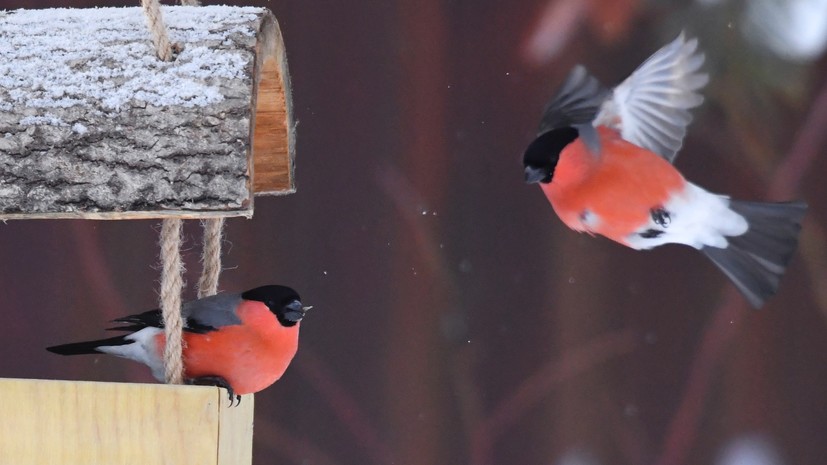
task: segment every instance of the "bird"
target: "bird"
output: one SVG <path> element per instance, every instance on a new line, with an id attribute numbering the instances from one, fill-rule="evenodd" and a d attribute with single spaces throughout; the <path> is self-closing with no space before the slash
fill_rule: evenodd
<path id="1" fill-rule="evenodd" d="M 184 303 L 181 308 L 183 320 L 183 355 L 185 384 L 218 386 L 227 389 L 231 404 L 234 397 L 240 403 L 241 395 L 258 392 L 271 385 L 281 377 L 297 352 L 300 322 L 311 307 L 303 306 L 299 294 L 290 287 L 278 285 L 266 285 L 240 293 L 222 293 Z M 112 320 L 120 325 L 107 330 L 126 331 L 130 333 L 110 338 L 52 346 L 45 350 L 61 355 L 109 354 L 139 362 L 148 366 L 156 379 L 164 381 L 163 355 L 165 343 L 164 326 L 161 310 L 157 309 Z"/>
<path id="2" fill-rule="evenodd" d="M 611 89 L 603 85 L 580 64 L 574 67 L 544 109 L 537 135 L 523 153 L 524 176 L 527 183 L 538 184 L 562 222 L 575 231 L 602 236 L 635 250 L 646 250 L 666 244 L 683 244 L 699 250 L 725 274 L 753 307 L 759 308 L 777 291 L 780 280 L 796 248 L 807 203 L 799 201 L 773 203 L 737 200 L 710 192 L 687 180 L 673 165 L 692 118 L 690 110 L 701 105 L 704 99 L 699 92 L 708 82 L 709 76 L 701 71 L 705 56 L 699 49 L 697 40 L 681 32 L 676 39 L 659 49 L 617 86 Z"/>

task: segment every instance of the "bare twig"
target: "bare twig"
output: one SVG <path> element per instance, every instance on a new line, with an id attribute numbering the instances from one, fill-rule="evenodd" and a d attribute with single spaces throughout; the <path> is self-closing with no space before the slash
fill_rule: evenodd
<path id="1" fill-rule="evenodd" d="M 346 426 L 358 444 L 370 455 L 374 462 L 381 464 L 394 463 L 393 455 L 387 445 L 383 443 L 376 428 L 372 426 L 365 413 L 360 409 L 358 404 L 332 376 L 328 367 L 309 350 L 303 349 L 299 355 L 301 360 L 296 365 L 302 374 L 328 404 L 341 423 Z"/>
<path id="2" fill-rule="evenodd" d="M 416 206 L 424 206 L 424 201 L 419 197 L 409 181 L 397 169 L 386 167 L 378 171 L 377 178 L 379 184 L 391 200 L 398 213 L 405 223 L 408 231 L 413 235 L 416 247 L 425 259 L 430 269 L 438 278 L 442 282 L 448 283 L 447 286 L 456 289 L 453 283 L 454 279 L 444 261 L 437 243 L 434 239 L 434 232 L 424 224 L 423 217 Z"/>
<path id="3" fill-rule="evenodd" d="M 778 168 L 770 184 L 769 195 L 773 198 L 787 198 L 793 196 L 803 177 L 810 168 L 816 157 L 823 151 L 825 140 L 827 136 L 827 83 L 820 90 L 804 123 L 795 138 L 792 147 L 785 157 L 783 162 Z"/>
<path id="4" fill-rule="evenodd" d="M 637 345 L 637 338 L 632 330 L 624 330 L 599 336 L 583 346 L 567 351 L 557 360 L 550 361 L 520 384 L 509 397 L 500 402 L 474 432 L 471 456 L 471 464 L 485 464 L 490 462 L 491 450 L 495 439 L 513 424 L 533 406 L 545 397 L 552 388 L 608 360 L 631 352 Z"/>
<path id="5" fill-rule="evenodd" d="M 526 42 L 523 46 L 523 55 L 525 60 L 530 63 L 536 65 L 547 63 L 556 57 L 561 50 L 563 50 L 591 10 L 593 0 L 557 0 L 548 2 Z"/>
<path id="6" fill-rule="evenodd" d="M 744 301 L 733 287 L 726 292 L 723 302 L 706 331 L 690 371 L 689 380 L 680 405 L 669 427 L 663 451 L 656 463 L 660 465 L 676 465 L 684 463 L 697 434 L 698 427 L 705 402 L 708 396 L 713 374 L 727 345 L 737 333 L 746 308 Z M 792 196 L 818 154 L 824 142 L 827 125 L 827 83 L 819 93 L 807 117 L 790 150 L 783 159 L 771 181 L 768 193 L 771 198 L 786 198 Z"/>
<path id="7" fill-rule="evenodd" d="M 734 288 L 730 287 L 725 294 L 724 302 L 705 331 L 700 347 L 693 362 L 685 391 L 679 407 L 668 428 L 663 453 L 655 463 L 661 465 L 676 465 L 683 462 L 697 434 L 697 428 L 718 362 L 726 347 L 738 332 L 747 309 L 745 302 Z"/>
<path id="8" fill-rule="evenodd" d="M 92 284 L 93 298 L 96 302 L 95 308 L 99 309 L 106 320 L 111 320 L 131 310 L 126 304 L 121 293 L 117 288 L 113 280 L 113 269 L 103 253 L 98 228 L 85 221 L 70 221 L 70 229 L 75 241 L 74 249 L 78 255 L 76 263 L 80 266 L 81 272 L 86 275 L 86 281 Z M 130 374 L 131 379 L 139 379 L 147 374 L 139 365 L 125 364 L 122 369 Z"/>

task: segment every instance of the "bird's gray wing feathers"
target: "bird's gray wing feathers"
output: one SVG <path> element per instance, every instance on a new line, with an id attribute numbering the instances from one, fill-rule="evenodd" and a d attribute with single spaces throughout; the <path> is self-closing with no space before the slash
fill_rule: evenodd
<path id="1" fill-rule="evenodd" d="M 224 293 L 184 303 L 182 307 L 182 315 L 186 320 L 186 325 L 185 329 L 192 332 L 206 332 L 226 326 L 241 324 L 241 320 L 236 313 L 236 309 L 242 301 L 240 294 L 222 294 Z"/>
<path id="2" fill-rule="evenodd" d="M 708 75 L 699 71 L 705 60 L 705 55 L 698 50 L 698 39 L 687 39 L 682 32 L 676 39 L 656 52 L 642 64 L 624 81 L 613 90 L 611 96 L 602 106 L 594 122 L 595 127 L 601 125 L 617 129 L 625 140 L 654 152 L 673 163 L 681 146 L 692 117 L 689 110 L 700 105 L 704 98 L 697 92 L 708 83 Z"/>
<path id="3" fill-rule="evenodd" d="M 599 143 L 597 134 L 592 124 L 602 105 L 609 95 L 609 91 L 581 65 L 577 65 L 569 74 L 558 92 L 549 102 L 544 110 L 539 128 L 538 135 L 542 135 L 550 131 L 565 127 L 572 127 L 578 130 L 579 135 L 594 153 L 599 153 Z"/>

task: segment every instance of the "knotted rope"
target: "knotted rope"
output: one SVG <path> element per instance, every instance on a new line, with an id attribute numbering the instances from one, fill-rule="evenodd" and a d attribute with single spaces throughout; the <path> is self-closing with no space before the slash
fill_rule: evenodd
<path id="1" fill-rule="evenodd" d="M 141 0 L 141 4 L 147 20 L 147 26 L 151 33 L 154 46 L 158 57 L 163 61 L 172 61 L 175 56 L 175 52 L 179 47 L 170 43 L 165 23 L 164 23 L 159 0 Z"/>

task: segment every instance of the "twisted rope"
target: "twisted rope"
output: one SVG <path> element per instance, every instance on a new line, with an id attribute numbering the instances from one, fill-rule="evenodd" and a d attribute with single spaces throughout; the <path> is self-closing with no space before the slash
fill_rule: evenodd
<path id="1" fill-rule="evenodd" d="M 222 270 L 221 259 L 221 246 L 224 223 L 224 218 L 213 218 L 202 221 L 204 231 L 203 236 L 202 265 L 203 263 L 202 273 L 198 285 L 198 299 L 216 294 L 218 286 L 219 276 Z"/>
<path id="2" fill-rule="evenodd" d="M 176 44 L 174 45 L 170 43 L 165 23 L 164 23 L 159 0 L 141 0 L 141 4 L 147 20 L 147 25 L 151 33 L 152 39 L 158 58 L 164 61 L 172 61 L 176 53 L 181 48 Z"/>
<path id="3" fill-rule="evenodd" d="M 182 220 L 177 218 L 162 220 L 160 239 L 162 270 L 161 279 L 160 304 L 164 325 L 164 332 L 166 340 L 163 356 L 166 382 L 170 384 L 182 384 L 184 371 L 182 358 L 183 344 L 182 337 L 183 319 L 181 313 L 181 294 L 183 286 L 182 274 L 184 270 L 180 253 Z"/>
<path id="4" fill-rule="evenodd" d="M 164 323 L 165 344 L 163 357 L 166 382 L 170 384 L 182 384 L 184 375 L 182 330 L 184 323 L 181 311 L 184 267 L 180 255 L 182 224 L 181 218 L 163 219 L 160 237 L 160 257 L 162 265 L 160 299 L 160 306 Z M 206 220 L 204 224 L 204 245 L 202 257 L 203 269 L 198 285 L 198 298 L 216 294 L 221 269 L 221 244 L 224 218 Z M 158 58 L 164 61 L 172 61 L 182 48 L 178 45 L 170 43 L 158 0 L 141 0 L 147 23 Z M 180 0 L 182 5 L 193 6 L 201 5 L 199 0 Z"/>

